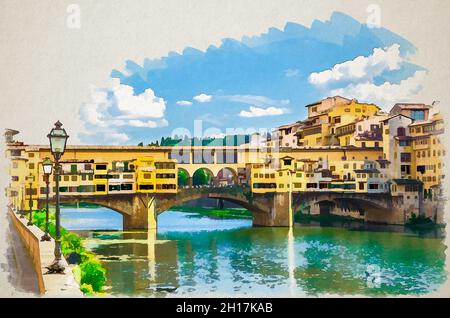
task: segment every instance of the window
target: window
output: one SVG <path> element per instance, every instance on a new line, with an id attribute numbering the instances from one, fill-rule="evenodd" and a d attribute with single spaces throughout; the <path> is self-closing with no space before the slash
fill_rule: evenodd
<path id="1" fill-rule="evenodd" d="M 71 167 L 71 174 L 76 174 L 77 172 L 77 165 L 76 164 L 72 164 Z"/>
<path id="2" fill-rule="evenodd" d="M 311 108 L 311 112 L 317 112 L 317 106 Z"/>
<path id="3" fill-rule="evenodd" d="M 411 145 L 411 141 L 407 140 L 401 140 L 399 143 L 399 145 L 405 147 L 405 146 L 409 146 Z"/>
<path id="4" fill-rule="evenodd" d="M 254 178 L 258 178 L 258 174 L 256 173 L 254 173 Z"/>
<path id="5" fill-rule="evenodd" d="M 105 164 L 97 164 L 96 166 L 96 170 L 105 170 L 107 169 L 107 165 Z"/>
<path id="6" fill-rule="evenodd" d="M 411 162 L 411 153 L 402 153 L 400 154 L 401 162 Z"/>
<path id="7" fill-rule="evenodd" d="M 16 162 L 12 162 L 12 167 L 13 169 L 17 169 L 18 167 L 18 163 Z"/>
<path id="8" fill-rule="evenodd" d="M 96 192 L 102 192 L 106 191 L 106 185 L 103 185 L 99 184 L 97 185 L 96 186 Z"/>
<path id="9" fill-rule="evenodd" d="M 140 186 L 139 184 L 139 189 L 142 190 L 153 190 L 154 188 L 154 186 L 152 185 L 147 185 L 141 184 Z"/>
<path id="10" fill-rule="evenodd" d="M 146 179 L 151 179 L 151 174 L 149 173 L 147 173 L 143 175 L 143 178 Z"/>
<path id="11" fill-rule="evenodd" d="M 69 176 L 65 175 L 67 176 L 64 176 L 64 181 L 69 181 Z"/>
<path id="12" fill-rule="evenodd" d="M 379 147 L 379 142 L 375 142 L 375 147 L 379 148 L 377 147 Z"/>
<path id="13" fill-rule="evenodd" d="M 425 116 L 424 111 L 422 110 L 413 110 L 415 111 L 411 111 L 410 116 L 412 119 L 417 120 L 424 120 Z"/>
<path id="14" fill-rule="evenodd" d="M 120 190 L 132 190 L 133 188 L 133 184 L 121 184 L 120 188 L 122 189 Z"/>
<path id="15" fill-rule="evenodd" d="M 34 163 L 30 163 L 29 165 L 29 169 L 32 170 L 35 168 L 35 164 Z"/>
<path id="16" fill-rule="evenodd" d="M 109 185 L 109 191 L 119 191 L 121 190 L 120 185 Z"/>
<path id="17" fill-rule="evenodd" d="M 14 183 L 15 182 L 19 181 L 19 177 L 17 176 L 12 176 L 11 179 Z"/>
<path id="18" fill-rule="evenodd" d="M 294 187 L 297 188 L 301 188 L 302 186 L 302 184 L 300 183 L 294 183 Z"/>
<path id="19" fill-rule="evenodd" d="M 411 168 L 410 170 L 411 166 L 409 165 L 401 165 L 401 173 L 403 174 L 410 175 L 411 173 L 410 174 L 411 170 L 410 172 Z"/>
<path id="20" fill-rule="evenodd" d="M 77 177 L 78 176 L 75 175 L 71 176 L 71 181 L 77 181 Z"/>
<path id="21" fill-rule="evenodd" d="M 14 149 L 10 151 L 11 155 L 12 156 L 21 156 L 21 150 Z"/>
<path id="22" fill-rule="evenodd" d="M 87 178 L 87 176 L 85 175 L 81 175 L 81 178 L 84 182 Z"/>
<path id="23" fill-rule="evenodd" d="M 28 157 L 31 158 L 35 157 L 34 156 L 34 153 L 28 153 Z"/>
<path id="24" fill-rule="evenodd" d="M 92 165 L 90 164 L 85 164 L 84 167 L 85 170 L 92 170 Z"/>
<path id="25" fill-rule="evenodd" d="M 405 136 L 405 128 L 403 127 L 398 127 L 397 130 L 397 136 Z"/>

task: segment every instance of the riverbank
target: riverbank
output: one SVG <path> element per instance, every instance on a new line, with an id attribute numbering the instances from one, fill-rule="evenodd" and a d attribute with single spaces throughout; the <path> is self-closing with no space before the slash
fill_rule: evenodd
<path id="1" fill-rule="evenodd" d="M 224 209 L 212 208 L 199 207 L 179 206 L 175 206 L 169 209 L 172 211 L 183 212 L 196 213 L 200 216 L 204 216 L 215 219 L 252 219 L 252 215 L 251 212 L 245 209 L 232 208 L 232 209 L 228 208 Z"/>
<path id="2" fill-rule="evenodd" d="M 103 294 L 103 289 L 106 279 L 106 270 L 95 254 L 86 250 L 83 244 L 83 240 L 80 236 L 61 227 L 61 251 L 65 259 L 74 266 L 72 271 L 74 276 L 80 287 L 81 292 L 86 295 L 99 295 Z M 45 211 L 38 210 L 33 212 L 33 224 L 43 231 L 45 230 L 46 219 L 46 215 Z M 50 210 L 48 228 L 50 237 L 55 237 L 56 226 L 55 225 L 55 214 Z"/>

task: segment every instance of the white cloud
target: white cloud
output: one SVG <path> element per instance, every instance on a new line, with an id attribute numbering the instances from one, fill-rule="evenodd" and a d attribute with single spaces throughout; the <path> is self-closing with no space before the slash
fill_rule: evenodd
<path id="1" fill-rule="evenodd" d="M 163 119 L 161 120 L 157 121 L 147 120 L 149 121 L 134 120 L 130 120 L 128 123 L 129 126 L 136 127 L 140 127 L 153 128 L 169 126 L 167 120 Z"/>
<path id="2" fill-rule="evenodd" d="M 295 77 L 299 75 L 300 73 L 299 69 L 286 69 L 284 72 L 285 76 L 288 77 Z"/>
<path id="3" fill-rule="evenodd" d="M 210 95 L 209 95 L 202 93 L 202 94 L 195 96 L 192 98 L 196 101 L 202 103 L 210 102 L 212 100 L 212 96 Z"/>
<path id="4" fill-rule="evenodd" d="M 154 91 L 150 88 L 138 95 L 134 95 L 134 90 L 131 86 L 120 84 L 119 79 L 113 79 L 111 87 L 107 88 L 101 88 L 91 87 L 91 100 L 83 105 L 80 110 L 80 118 L 84 123 L 88 133 L 84 133 L 91 141 L 104 143 L 117 144 L 130 140 L 129 136 L 121 130 L 127 127 L 152 128 L 168 126 L 168 121 L 164 118 L 166 106 L 166 102 L 163 98 L 155 96 Z"/>
<path id="5" fill-rule="evenodd" d="M 372 54 L 366 57 L 364 56 L 360 56 L 352 60 L 339 64 L 334 65 L 332 69 L 310 74 L 309 78 L 309 82 L 315 85 L 325 85 L 342 81 L 355 81 L 370 80 L 386 71 L 398 70 L 400 68 L 400 64 L 404 61 L 404 58 L 400 56 L 399 44 L 393 44 L 392 46 L 383 49 L 379 48 L 375 48 Z"/>
<path id="6" fill-rule="evenodd" d="M 243 110 L 240 112 L 239 116 L 244 117 L 250 118 L 254 117 L 273 116 L 281 115 L 287 113 L 287 109 L 274 107 L 262 108 L 254 106 L 250 106 L 249 111 Z"/>
<path id="7" fill-rule="evenodd" d="M 346 87 L 332 90 L 330 95 L 350 96 L 358 99 L 362 101 L 369 101 L 374 103 L 388 111 L 396 102 L 411 102 L 417 100 L 423 85 L 424 80 L 427 75 L 426 71 L 416 71 L 414 75 L 401 81 L 397 84 L 386 82 L 380 85 L 376 85 L 368 81 L 356 84 L 351 84 Z"/>
<path id="8" fill-rule="evenodd" d="M 116 106 L 120 113 L 120 118 L 127 118 L 131 119 L 140 118 L 163 118 L 166 105 L 164 99 L 159 97 L 156 97 L 152 89 L 146 89 L 141 95 L 134 95 L 134 90 L 131 86 L 123 85 L 117 80 L 115 80 L 112 90 L 114 96 L 116 100 L 115 106 Z"/>
<path id="9" fill-rule="evenodd" d="M 182 101 L 177 101 L 176 103 L 177 105 L 186 106 L 192 105 L 192 102 L 191 101 L 181 100 Z"/>
<path id="10" fill-rule="evenodd" d="M 286 105 L 290 103 L 289 99 L 277 100 L 275 100 L 265 96 L 255 95 L 226 95 L 224 96 L 219 96 L 218 99 L 222 99 L 227 100 L 233 102 L 243 103 L 248 104 L 254 106 L 262 107 L 271 106 L 279 106 Z"/>

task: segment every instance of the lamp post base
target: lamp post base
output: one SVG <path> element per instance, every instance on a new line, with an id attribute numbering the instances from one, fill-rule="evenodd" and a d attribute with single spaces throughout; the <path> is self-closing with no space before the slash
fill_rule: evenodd
<path id="1" fill-rule="evenodd" d="M 48 271 L 47 272 L 46 274 L 64 274 L 65 268 L 65 264 L 60 260 L 55 259 L 52 264 L 46 267 Z"/>
<path id="2" fill-rule="evenodd" d="M 41 237 L 41 241 L 50 241 L 51 239 L 51 237 L 46 233 Z"/>

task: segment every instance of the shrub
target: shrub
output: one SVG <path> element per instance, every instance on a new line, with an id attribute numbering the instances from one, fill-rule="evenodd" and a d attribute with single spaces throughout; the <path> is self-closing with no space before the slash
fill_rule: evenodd
<path id="1" fill-rule="evenodd" d="M 80 285 L 86 284 L 91 285 L 94 292 L 101 292 L 104 285 L 106 281 L 106 271 L 98 260 L 93 257 L 89 257 L 88 259 L 80 264 L 81 276 Z"/>
<path id="2" fill-rule="evenodd" d="M 97 292 L 101 292 L 106 281 L 106 270 L 98 259 L 96 259 L 95 254 L 86 251 L 83 245 L 83 239 L 76 234 L 72 233 L 61 227 L 61 242 L 62 254 L 66 256 L 71 253 L 76 253 L 80 255 L 79 264 L 73 268 L 74 277 L 80 284 L 80 290 L 85 294 L 93 294 Z M 46 217 L 45 210 L 38 210 L 33 213 L 33 223 L 44 231 L 45 229 Z M 55 237 L 56 230 L 55 219 L 55 214 L 50 211 L 49 218 L 49 224 L 48 228 L 50 236 Z"/>
<path id="3" fill-rule="evenodd" d="M 89 284 L 88 284 L 85 283 L 80 286 L 80 290 L 84 293 L 83 294 L 89 295 L 94 294 L 94 292 L 93 287 Z"/>
<path id="4" fill-rule="evenodd" d="M 62 238 L 62 251 L 63 255 L 67 255 L 73 252 L 75 252 L 79 254 L 83 251 L 82 240 L 79 236 L 75 234 L 70 232 L 66 232 Z"/>

